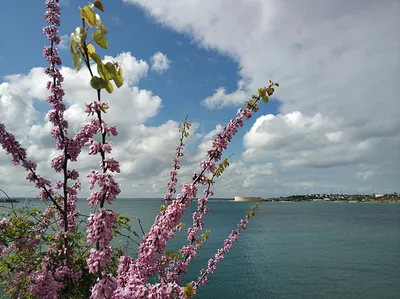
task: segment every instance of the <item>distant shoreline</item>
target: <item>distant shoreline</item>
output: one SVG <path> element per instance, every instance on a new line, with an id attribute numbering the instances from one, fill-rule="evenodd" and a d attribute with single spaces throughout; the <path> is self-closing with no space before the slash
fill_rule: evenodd
<path id="1" fill-rule="evenodd" d="M 239 197 L 246 200 L 236 200 L 232 197 L 221 198 L 209 198 L 209 202 L 260 202 L 258 201 L 267 202 L 313 202 L 354 203 L 400 203 L 400 194 L 394 193 L 392 194 L 375 194 L 371 195 L 343 194 L 322 194 L 300 195 L 295 195 L 284 197 L 272 197 L 268 198 L 251 196 L 247 197 L 245 196 Z M 0 203 L 20 203 L 22 199 L 18 198 L 0 198 Z M 128 200 L 157 200 L 161 202 L 164 201 L 160 198 L 118 198 L 123 201 Z M 29 201 L 41 201 L 37 198 L 25 198 Z M 86 201 L 88 198 L 78 198 L 79 201 Z M 198 198 L 194 198 L 191 202 L 196 202 Z"/>
<path id="2" fill-rule="evenodd" d="M 260 202 L 273 203 L 288 203 L 299 202 L 306 203 L 304 202 L 319 203 L 389 203 L 400 204 L 400 201 L 319 201 L 305 200 L 301 201 L 289 200 L 263 200 Z M 223 202 L 244 203 L 259 202 L 257 201 L 238 201 L 232 200 L 210 199 L 209 202 Z"/>
<path id="3" fill-rule="evenodd" d="M 0 203 L 19 203 L 19 200 L 13 199 L 0 199 Z"/>

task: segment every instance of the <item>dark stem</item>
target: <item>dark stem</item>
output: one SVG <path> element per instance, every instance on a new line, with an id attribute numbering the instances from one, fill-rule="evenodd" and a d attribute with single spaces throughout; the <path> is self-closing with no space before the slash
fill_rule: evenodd
<path id="1" fill-rule="evenodd" d="M 67 234 L 69 229 L 68 224 L 68 193 L 67 189 L 68 173 L 67 174 L 68 166 L 68 141 L 65 135 L 64 136 L 64 131 L 62 125 L 60 121 L 61 118 L 57 109 L 56 117 L 58 121 L 58 126 L 60 133 L 64 146 L 64 159 L 62 169 L 63 167 L 63 177 L 64 181 L 63 184 L 64 206 L 63 216 L 64 228 L 65 233 L 64 236 L 64 244 L 66 251 L 66 257 L 67 267 L 71 266 L 70 254 L 70 250 L 68 244 Z M 51 45 L 51 56 L 53 55 L 54 43 L 52 40 Z M 53 88 L 56 87 L 56 77 L 53 77 Z M 55 64 L 52 62 L 51 67 L 54 74 L 55 68 Z M 56 97 L 56 93 L 53 93 L 53 96 Z"/>

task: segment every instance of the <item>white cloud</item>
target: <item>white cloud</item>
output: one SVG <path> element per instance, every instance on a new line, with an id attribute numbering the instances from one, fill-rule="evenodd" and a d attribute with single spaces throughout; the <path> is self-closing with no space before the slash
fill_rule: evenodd
<path id="1" fill-rule="evenodd" d="M 243 103 L 243 99 L 247 99 L 248 92 L 245 88 L 245 82 L 242 80 L 238 82 L 238 89 L 234 92 L 226 94 L 226 89 L 222 87 L 218 88 L 213 95 L 206 98 L 202 103 L 205 107 L 212 109 L 222 108 L 234 105 L 239 105 Z"/>
<path id="2" fill-rule="evenodd" d="M 151 65 L 151 69 L 156 72 L 161 73 L 165 73 L 163 72 L 167 71 L 170 66 L 171 62 L 167 57 L 166 55 L 160 52 L 156 52 L 150 59 Z"/>
<path id="3" fill-rule="evenodd" d="M 125 2 L 141 6 L 157 21 L 191 37 L 203 47 L 210 47 L 230 56 L 238 62 L 240 74 L 246 84 L 229 94 L 223 86 L 202 102 L 207 108 L 218 108 L 243 104 L 249 96 L 271 79 L 282 84 L 275 93 L 280 103 L 280 113 L 277 117 L 265 116 L 258 120 L 260 127 L 255 126 L 245 139 L 245 157 L 254 161 L 271 160 L 274 164 L 291 170 L 293 174 L 288 176 L 288 180 L 300 172 L 305 181 L 327 186 L 334 184 L 355 190 L 396 189 L 400 180 L 400 155 L 400 106 L 398 102 L 398 83 L 400 79 L 400 37 L 397 32 L 400 27 L 400 2 L 387 0 L 384 4 L 370 0 L 359 0 L 344 2 L 339 5 L 334 1 L 303 0 L 298 2 L 270 0 L 238 0 L 232 7 L 227 0 L 205 1 L 125 0 Z"/>
<path id="4" fill-rule="evenodd" d="M 366 140 L 355 141 L 349 129 L 346 133 L 337 130 L 341 124 L 319 114 L 317 114 L 313 117 L 306 117 L 298 111 L 284 115 L 265 115 L 258 118 L 250 130 L 244 137 L 244 144 L 246 149 L 243 155 L 246 160 L 255 161 L 263 160 L 267 157 L 272 157 L 279 158 L 284 166 L 302 166 L 329 167 L 337 165 L 359 163 L 365 159 L 369 158 L 370 152 L 373 150 L 374 142 Z"/>
<path id="5" fill-rule="evenodd" d="M 65 49 L 69 48 L 69 42 L 70 36 L 67 34 L 63 35 L 62 34 L 60 44 L 57 46 L 61 49 Z"/>

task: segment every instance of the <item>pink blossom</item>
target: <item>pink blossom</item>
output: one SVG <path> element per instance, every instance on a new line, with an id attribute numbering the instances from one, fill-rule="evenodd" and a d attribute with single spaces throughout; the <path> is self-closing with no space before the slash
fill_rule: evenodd
<path id="1" fill-rule="evenodd" d="M 117 284 L 116 279 L 109 274 L 105 274 L 103 273 L 101 278 L 94 286 L 91 291 L 91 299 L 108 299 L 112 297 L 113 293 L 117 286 Z"/>
<path id="2" fill-rule="evenodd" d="M 99 243 L 105 246 L 109 244 L 113 237 L 112 225 L 116 220 L 116 213 L 112 211 L 101 209 L 99 209 L 96 213 L 89 216 L 87 227 L 87 231 L 88 235 L 87 237 L 88 243 L 94 244 L 98 242 Z"/>
<path id="3" fill-rule="evenodd" d="M 111 262 L 112 250 L 111 246 L 106 246 L 101 249 L 97 250 L 98 249 L 92 248 L 90 250 L 90 254 L 87 262 L 89 269 L 89 273 L 95 273 L 104 268 Z"/>
<path id="4" fill-rule="evenodd" d="M 63 286 L 62 283 L 56 281 L 53 276 L 51 272 L 46 270 L 42 270 L 37 272 L 33 275 L 31 285 L 30 283 L 29 289 L 33 294 L 39 298 L 44 299 L 57 299 L 59 290 L 61 290 Z"/>
<path id="5" fill-rule="evenodd" d="M 10 228 L 10 223 L 8 219 L 4 217 L 0 222 L 0 229 L 5 230 Z"/>

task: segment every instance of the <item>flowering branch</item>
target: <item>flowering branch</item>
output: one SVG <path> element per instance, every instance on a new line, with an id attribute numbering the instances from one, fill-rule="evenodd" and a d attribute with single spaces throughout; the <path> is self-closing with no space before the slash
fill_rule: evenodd
<path id="1" fill-rule="evenodd" d="M 250 211 L 246 214 L 245 219 L 241 219 L 240 223 L 238 225 L 238 229 L 232 231 L 228 238 L 224 240 L 224 247 L 218 250 L 216 254 L 214 259 L 210 259 L 208 262 L 208 266 L 206 270 L 203 269 L 200 271 L 201 275 L 197 280 L 197 282 L 192 281 L 191 283 L 186 286 L 191 285 L 194 289 L 193 295 L 200 286 L 201 285 L 205 285 L 207 282 L 207 274 L 212 273 L 216 270 L 216 264 L 224 260 L 224 255 L 231 250 L 233 242 L 237 240 L 241 231 L 246 229 L 248 223 L 248 219 L 255 216 L 255 211 L 257 211 L 259 207 L 260 201 L 255 205 L 251 207 Z"/>
<path id="2" fill-rule="evenodd" d="M 179 144 L 176 149 L 176 158 L 173 159 L 172 172 L 171 170 L 169 174 L 170 176 L 170 180 L 168 183 L 167 188 L 167 192 L 164 196 L 164 198 L 167 203 L 171 201 L 172 195 L 176 193 L 176 189 L 175 187 L 178 181 L 177 176 L 177 172 L 180 168 L 180 158 L 184 155 L 183 153 L 185 144 L 183 142 L 184 138 L 187 138 L 189 135 L 188 131 L 190 128 L 191 124 L 187 122 L 187 115 L 185 119 L 182 123 L 181 121 L 179 128 L 179 132 L 181 133 Z"/>
<path id="3" fill-rule="evenodd" d="M 14 135 L 6 131 L 6 128 L 4 124 L 0 123 L 0 143 L 7 154 L 12 154 L 12 162 L 14 165 L 18 165 L 21 163 L 24 168 L 29 172 L 26 177 L 29 182 L 34 182 L 37 189 L 41 189 L 40 198 L 43 200 L 50 198 L 61 214 L 63 213 L 63 209 L 57 202 L 54 197 L 54 193 L 52 189 L 48 189 L 51 185 L 50 180 L 44 178 L 36 174 L 37 163 L 27 160 L 27 155 L 25 149 L 21 147 L 20 143 L 16 140 Z"/>
<path id="4" fill-rule="evenodd" d="M 101 20 L 99 15 L 94 12 L 95 7 L 104 13 L 104 8 L 100 0 L 97 0 L 81 9 L 82 25 L 71 34 L 70 49 L 73 56 L 75 70 L 80 70 L 82 59 L 85 63 L 91 76 L 90 85 L 97 91 L 97 100 L 92 103 L 86 105 L 86 112 L 90 115 L 96 114 L 97 120 L 92 122 L 93 126 L 91 130 L 92 134 L 82 137 L 87 141 L 83 144 L 89 147 L 89 155 L 100 154 L 101 158 L 100 166 L 102 172 L 91 170 L 88 176 L 91 190 L 96 183 L 101 187 L 99 191 L 92 192 L 88 199 L 90 208 L 98 204 L 100 208 L 96 213 L 89 216 L 87 227 L 88 236 L 87 241 L 91 244 L 95 244 L 97 248 L 92 248 L 87 262 L 90 274 L 97 272 L 100 280 L 95 285 L 92 290 L 92 298 L 103 298 L 105 292 L 109 295 L 105 298 L 109 298 L 116 286 L 115 279 L 103 271 L 111 262 L 112 250 L 110 243 L 113 237 L 113 224 L 118 220 L 115 212 L 103 209 L 106 200 L 110 205 L 121 191 L 113 176 L 110 172 L 120 172 L 119 162 L 111 158 L 106 158 L 106 153 L 111 153 L 112 147 L 110 142 L 106 140 L 106 136 L 118 134 L 115 126 L 108 126 L 101 115 L 109 108 L 108 102 L 101 102 L 101 89 L 105 89 L 110 93 L 114 92 L 110 80 L 114 80 L 118 88 L 123 84 L 121 65 L 111 63 L 103 64 L 99 55 L 95 53 L 95 47 L 86 41 L 88 30 L 93 26 L 97 30 L 92 34 L 93 40 L 101 47 L 107 50 L 108 42 L 106 37 L 107 31 Z M 100 77 L 94 75 L 91 68 L 90 59 L 96 62 Z M 101 131 L 101 142 L 97 142 L 92 136 Z M 83 139 L 78 141 L 79 145 L 83 143 Z"/>

